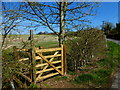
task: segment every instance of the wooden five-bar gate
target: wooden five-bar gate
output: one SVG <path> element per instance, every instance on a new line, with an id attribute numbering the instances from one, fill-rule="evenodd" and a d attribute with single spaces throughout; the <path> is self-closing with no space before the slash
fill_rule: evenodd
<path id="1" fill-rule="evenodd" d="M 35 51 L 36 55 L 35 58 L 36 62 L 35 66 L 36 70 L 35 73 L 36 71 L 36 82 L 40 80 L 42 80 L 58 74 L 64 75 L 66 70 L 65 69 L 65 49 L 64 45 L 60 45 L 62 46 L 58 48 L 43 49 L 36 49 Z M 47 55 L 44 54 L 49 54 Z M 51 74 L 48 74 L 49 73 Z"/>
<path id="2" fill-rule="evenodd" d="M 17 49 L 16 47 L 16 51 L 14 47 L 14 51 L 20 52 L 23 51 L 21 52 L 26 52 L 30 55 L 29 56 L 28 58 L 23 58 L 19 59 L 19 62 L 26 63 L 24 62 L 28 61 L 27 64 L 28 66 L 29 64 L 29 69 L 27 70 L 22 71 L 21 75 L 25 78 L 30 82 L 31 82 L 35 83 L 46 79 L 59 74 L 61 75 L 65 75 L 66 71 L 66 53 L 65 46 L 63 45 L 60 46 L 62 47 L 54 48 L 49 48 L 45 49 L 38 47 L 40 48 L 35 48 L 33 42 L 33 38 L 32 34 L 33 36 L 32 32 L 33 34 L 32 30 L 30 35 L 31 41 L 31 48 L 29 49 Z M 15 54 L 17 54 L 16 52 Z"/>

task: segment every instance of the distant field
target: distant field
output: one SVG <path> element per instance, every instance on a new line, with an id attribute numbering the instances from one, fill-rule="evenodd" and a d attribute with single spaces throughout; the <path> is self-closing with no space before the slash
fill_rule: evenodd
<path id="1" fill-rule="evenodd" d="M 35 46 L 37 47 L 40 46 L 46 48 L 53 47 L 57 47 L 58 45 L 58 37 L 55 35 L 34 35 Z M 5 44 L 8 45 L 5 47 L 9 47 L 16 46 L 20 48 L 21 48 L 26 44 L 29 46 L 30 45 L 26 43 L 28 43 L 31 41 L 28 40 L 29 36 L 30 35 L 9 35 L 6 40 Z"/>

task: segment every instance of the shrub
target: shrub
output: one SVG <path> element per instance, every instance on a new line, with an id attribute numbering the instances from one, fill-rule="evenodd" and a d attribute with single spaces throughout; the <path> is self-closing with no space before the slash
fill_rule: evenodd
<path id="1" fill-rule="evenodd" d="M 66 40 L 67 54 L 67 59 L 68 69 L 72 70 L 76 70 L 83 65 L 86 65 L 87 62 L 90 62 L 94 59 L 92 58 L 97 58 L 97 57 L 101 58 L 102 55 L 102 58 L 105 53 L 106 47 L 106 40 L 105 40 L 103 32 L 99 30 L 96 30 L 92 29 L 94 30 L 89 30 L 81 31 L 77 32 L 76 36 L 72 36 L 68 37 L 67 42 Z"/>
<path id="2" fill-rule="evenodd" d="M 17 56 L 13 53 L 15 53 L 13 49 L 11 48 L 7 49 L 2 51 L 2 62 L 3 60 L 2 65 L 3 69 L 2 73 L 2 77 L 3 89 L 5 87 L 9 87 L 10 86 L 10 82 L 13 81 L 18 83 L 14 85 L 17 86 L 17 84 L 22 84 L 19 82 L 18 81 L 18 80 L 21 81 L 19 80 L 23 78 L 17 74 L 19 73 L 17 72 L 21 72 L 22 69 L 25 69 L 23 70 L 27 69 L 28 70 L 29 69 L 28 66 L 20 62 L 19 63 L 19 59 L 18 61 L 15 56 Z M 20 54 L 19 52 L 20 56 L 24 58 L 25 57 L 27 57 L 27 53 L 25 56 L 25 53 L 20 52 Z M 19 85 L 21 86 L 23 85 Z"/>

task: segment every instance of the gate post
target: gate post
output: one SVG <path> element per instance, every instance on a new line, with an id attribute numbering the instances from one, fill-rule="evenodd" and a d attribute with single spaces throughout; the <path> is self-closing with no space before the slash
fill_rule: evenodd
<path id="1" fill-rule="evenodd" d="M 62 70 L 62 74 L 65 75 L 67 70 L 66 59 L 66 49 L 65 45 L 62 44 L 61 46 L 62 50 L 61 52 L 62 56 L 61 58 L 62 62 L 61 61 Z"/>
<path id="2" fill-rule="evenodd" d="M 34 43 L 33 34 L 33 30 L 30 30 L 30 40 L 31 50 L 30 54 L 31 52 L 31 75 L 32 81 L 35 85 L 36 83 L 36 72 L 35 63 L 36 65 L 35 56 L 35 50 Z"/>

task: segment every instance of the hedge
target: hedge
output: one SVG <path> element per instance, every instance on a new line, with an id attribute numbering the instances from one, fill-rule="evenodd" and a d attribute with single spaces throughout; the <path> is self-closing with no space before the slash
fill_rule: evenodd
<path id="1" fill-rule="evenodd" d="M 106 40 L 103 32 L 99 30 L 93 29 L 91 30 L 77 31 L 79 32 L 75 33 L 69 34 L 67 38 L 66 43 L 65 42 L 67 49 L 67 59 L 68 69 L 70 70 L 74 70 L 74 71 L 79 69 L 80 67 L 85 65 L 94 60 L 97 59 L 104 57 L 106 48 Z"/>

